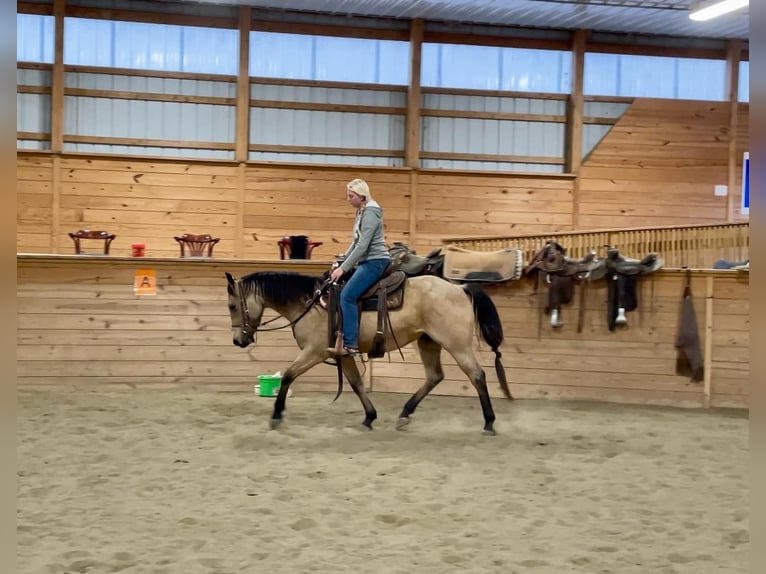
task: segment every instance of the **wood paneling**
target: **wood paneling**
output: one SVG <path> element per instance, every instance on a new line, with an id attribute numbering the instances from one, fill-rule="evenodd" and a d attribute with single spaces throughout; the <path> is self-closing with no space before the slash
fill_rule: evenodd
<path id="1" fill-rule="evenodd" d="M 18 316 L 17 368 L 19 385 L 30 387 L 125 385 L 134 387 L 213 386 L 249 390 L 257 375 L 284 370 L 299 352 L 289 330 L 259 333 L 258 344 L 243 350 L 232 345 L 230 321 L 226 305 L 225 270 L 237 275 L 265 269 L 288 269 L 316 275 L 327 267 L 319 262 L 195 261 L 57 256 L 18 256 L 17 310 Z M 587 295 L 584 333 L 576 334 L 577 305 L 568 306 L 563 310 L 564 328 L 555 332 L 545 319 L 538 328 L 539 309 L 532 285 L 524 280 L 486 288 L 499 310 L 506 338 L 501 349 L 510 387 L 517 398 L 564 398 L 691 406 L 748 406 L 749 347 L 749 319 L 748 274 L 729 271 L 694 273 L 692 287 L 702 343 L 705 339 L 706 281 L 713 281 L 710 347 L 710 398 L 705 397 L 703 385 L 676 374 L 674 345 L 684 281 L 682 273 L 661 270 L 639 288 L 640 309 L 628 315 L 629 327 L 610 333 L 606 327 L 604 286 L 592 286 Z M 368 365 L 373 390 L 412 393 L 423 383 L 423 370 L 415 347 L 404 347 L 404 362 L 396 353 Z M 472 396 L 476 393 L 450 356 L 443 354 L 445 378 L 434 393 Z M 299 379 L 296 388 L 333 391 L 336 376 L 331 366 L 320 365 Z M 157 269 L 158 295 L 139 297 L 132 292 L 133 275 L 138 266 Z M 484 344 L 475 344 L 493 396 L 501 397 L 493 367 L 494 356 Z"/>
<path id="2" fill-rule="evenodd" d="M 579 180 L 578 229 L 589 229 L 667 225 L 685 225 L 727 222 L 726 197 L 713 196 L 713 186 L 728 183 L 729 108 L 727 103 L 636 99 L 611 130 L 583 163 Z M 747 132 L 747 119 L 743 129 Z"/>
<path id="3" fill-rule="evenodd" d="M 234 162 L 115 157 L 63 153 L 57 175 L 60 182 L 58 210 L 39 195 L 52 194 L 55 180 L 50 156 L 45 152 L 18 151 L 19 212 L 18 217 L 18 252 L 70 252 L 72 245 L 66 233 L 83 227 L 102 228 L 118 235 L 113 245 L 114 255 L 127 255 L 132 241 L 146 241 L 149 255 L 176 257 L 179 251 L 171 236 L 181 233 L 210 233 L 222 238 L 214 251 L 215 256 L 251 259 L 277 259 L 277 240 L 284 235 L 304 234 L 322 243 L 313 256 L 327 261 L 348 247 L 353 212 L 344 198 L 345 183 L 358 176 L 369 180 L 373 195 L 384 207 L 387 241 L 404 241 L 419 251 L 440 245 L 445 236 L 505 236 L 562 231 L 727 222 L 726 198 L 713 196 L 713 185 L 726 184 L 729 173 L 729 107 L 724 103 L 637 99 L 582 164 L 579 175 L 555 174 L 506 174 L 402 168 L 364 168 L 345 166 L 284 165 L 248 162 L 239 167 Z M 731 192 L 736 221 L 747 222 L 749 217 L 739 214 L 742 153 L 749 149 L 748 105 L 739 105 L 737 127 L 737 184 Z"/>

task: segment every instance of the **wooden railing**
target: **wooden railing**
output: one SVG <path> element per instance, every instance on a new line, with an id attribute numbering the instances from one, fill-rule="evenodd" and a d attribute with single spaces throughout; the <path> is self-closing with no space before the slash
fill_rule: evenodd
<path id="1" fill-rule="evenodd" d="M 581 259 L 591 249 L 604 256 L 606 245 L 616 246 L 625 257 L 640 258 L 651 252 L 661 254 L 666 268 L 679 268 L 684 267 L 708 269 L 719 259 L 730 261 L 743 261 L 749 259 L 749 223 L 690 226 L 639 228 L 613 230 L 579 231 L 514 236 L 474 237 L 453 237 L 443 239 L 443 243 L 477 251 L 496 251 L 509 246 L 524 249 L 524 261 L 529 261 L 535 252 L 541 248 L 547 240 L 553 239 L 566 248 L 568 256 Z"/>

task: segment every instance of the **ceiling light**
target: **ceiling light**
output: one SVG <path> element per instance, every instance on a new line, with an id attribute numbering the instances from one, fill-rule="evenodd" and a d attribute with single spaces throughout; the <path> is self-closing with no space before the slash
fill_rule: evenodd
<path id="1" fill-rule="evenodd" d="M 720 1 L 701 7 L 697 7 L 693 9 L 689 16 L 690 20 L 701 21 L 706 21 L 736 10 L 749 6 L 749 0 L 720 0 Z"/>

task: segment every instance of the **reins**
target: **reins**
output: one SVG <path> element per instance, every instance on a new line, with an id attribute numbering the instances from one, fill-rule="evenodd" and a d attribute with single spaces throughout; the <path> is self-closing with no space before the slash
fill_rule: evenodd
<path id="1" fill-rule="evenodd" d="M 268 328 L 260 328 L 284 317 L 279 315 L 259 325 L 254 330 L 250 325 L 250 317 L 245 296 L 243 292 L 241 281 L 236 279 L 240 303 L 240 310 L 244 319 L 243 333 L 250 338 L 257 332 L 265 332 L 281 330 L 296 325 L 318 302 L 330 283 L 329 279 L 325 280 L 321 287 L 315 290 L 311 299 L 307 302 L 306 307 L 297 318 L 284 325 Z"/>

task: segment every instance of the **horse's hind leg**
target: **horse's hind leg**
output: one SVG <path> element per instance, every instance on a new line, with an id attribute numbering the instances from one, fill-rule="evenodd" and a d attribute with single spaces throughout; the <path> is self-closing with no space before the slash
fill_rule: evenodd
<path id="1" fill-rule="evenodd" d="M 362 424 L 372 431 L 372 422 L 377 418 L 377 413 L 371 401 L 364 390 L 362 379 L 355 361 L 353 357 L 344 357 L 341 364 L 343 372 L 356 395 L 360 400 L 365 412 L 365 419 Z"/>
<path id="2" fill-rule="evenodd" d="M 493 427 L 496 416 L 493 409 L 487 387 L 485 373 L 479 364 L 471 349 L 468 348 L 460 352 L 452 352 L 453 356 L 461 369 L 469 378 L 478 393 L 485 422 L 483 434 L 494 436 L 496 434 Z"/>
<path id="3" fill-rule="evenodd" d="M 426 371 L 426 381 L 409 399 L 405 404 L 395 427 L 399 430 L 406 426 L 410 421 L 410 415 L 414 412 L 418 405 L 438 383 L 442 381 L 444 376 L 440 358 L 442 347 L 427 335 L 422 335 L 417 341 L 420 355 Z"/>

